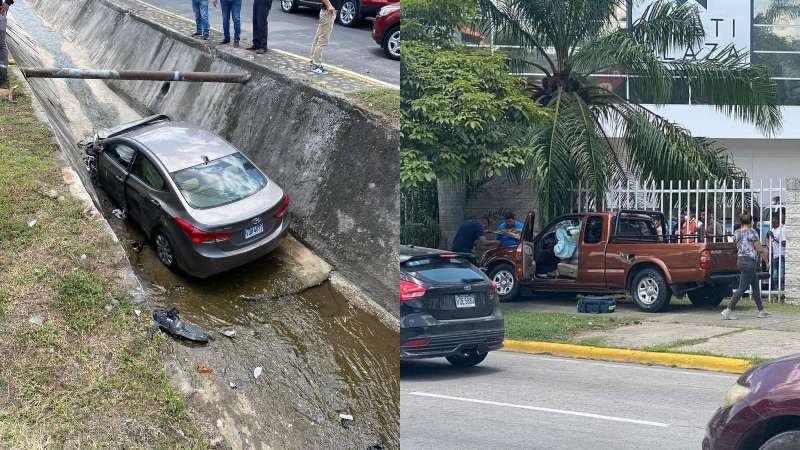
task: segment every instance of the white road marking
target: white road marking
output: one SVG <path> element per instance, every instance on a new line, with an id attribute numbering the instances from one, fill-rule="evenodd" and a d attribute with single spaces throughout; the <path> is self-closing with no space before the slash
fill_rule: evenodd
<path id="1" fill-rule="evenodd" d="M 548 408 L 514 404 L 484 400 L 435 394 L 422 392 L 410 392 L 408 395 L 466 402 L 496 406 L 507 407 L 558 414 L 585 417 L 603 420 L 637 424 L 665 428 L 670 426 L 665 423 L 611 416 L 575 411 Z"/>

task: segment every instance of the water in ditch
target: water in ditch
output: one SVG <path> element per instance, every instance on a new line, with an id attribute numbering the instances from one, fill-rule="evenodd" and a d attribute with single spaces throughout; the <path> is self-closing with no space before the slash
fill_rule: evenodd
<path id="1" fill-rule="evenodd" d="M 298 245 L 284 245 L 266 257 L 228 273 L 205 280 L 191 279 L 163 268 L 149 244 L 140 252 L 135 252 L 129 243 L 145 239 L 133 223 L 116 219 L 109 213 L 115 206 L 99 191 L 100 207 L 120 239 L 153 304 L 178 307 L 183 317 L 215 332 L 232 328 L 237 334 L 232 339 L 218 334 L 209 345 L 200 347 L 175 343 L 175 353 L 193 406 L 208 418 L 233 448 L 366 448 L 377 443 L 388 448 L 399 448 L 399 373 L 397 332 L 383 326 L 379 320 L 357 308 L 326 282 L 307 289 L 297 267 L 303 263 L 291 249 Z M 69 117 L 55 125 L 80 138 L 84 132 L 129 120 L 135 114 L 99 82 L 71 80 L 46 85 L 52 100 L 42 104 Z M 30 51 L 37 54 L 35 59 L 58 66 L 73 66 L 91 60 L 75 45 L 40 20 L 24 1 L 17 1 L 12 16 L 31 39 Z M 214 373 L 206 375 L 197 373 L 196 366 L 211 367 Z M 354 420 L 342 422 L 339 414 L 352 415 Z M 266 293 L 268 298 L 254 301 L 249 298 Z M 253 374 L 255 367 L 263 368 L 257 380 Z M 46 84 L 31 83 L 37 91 Z M 18 61 L 33 61 L 18 54 Z"/>

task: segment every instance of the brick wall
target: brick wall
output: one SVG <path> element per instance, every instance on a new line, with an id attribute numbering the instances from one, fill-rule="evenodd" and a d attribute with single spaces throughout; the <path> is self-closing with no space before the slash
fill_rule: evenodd
<path id="1" fill-rule="evenodd" d="M 478 217 L 482 215 L 489 215 L 492 219 L 492 228 L 496 228 L 501 217 L 500 211 L 512 210 L 520 221 L 524 221 L 525 217 L 529 211 L 536 211 L 538 206 L 534 184 L 533 180 L 522 180 L 519 184 L 504 177 L 498 177 L 486 183 L 476 190 L 469 193 L 465 210 L 465 217 Z"/>

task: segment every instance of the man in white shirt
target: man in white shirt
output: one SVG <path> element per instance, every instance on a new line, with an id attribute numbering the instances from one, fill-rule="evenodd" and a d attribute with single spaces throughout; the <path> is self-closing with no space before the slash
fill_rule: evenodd
<path id="1" fill-rule="evenodd" d="M 782 289 L 784 285 L 785 265 L 785 247 L 786 243 L 785 232 L 785 226 L 781 222 L 781 218 L 777 215 L 772 216 L 772 223 L 768 237 L 769 251 L 771 255 L 772 262 L 771 266 L 772 272 L 772 289 Z"/>

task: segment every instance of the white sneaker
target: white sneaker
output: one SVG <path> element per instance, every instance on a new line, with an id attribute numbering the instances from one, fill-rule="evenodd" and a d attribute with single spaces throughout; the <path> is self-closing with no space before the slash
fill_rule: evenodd
<path id="1" fill-rule="evenodd" d="M 324 75 L 328 73 L 326 69 L 321 65 L 319 66 L 318 66 L 312 70 L 313 73 L 321 75 Z"/>
<path id="2" fill-rule="evenodd" d="M 724 320 L 736 320 L 739 318 L 729 309 L 727 308 L 721 312 L 721 316 L 722 315 Z"/>
<path id="3" fill-rule="evenodd" d="M 766 318 L 770 316 L 771 316 L 771 314 L 765 310 L 762 310 L 758 312 L 757 317 L 760 318 Z"/>

